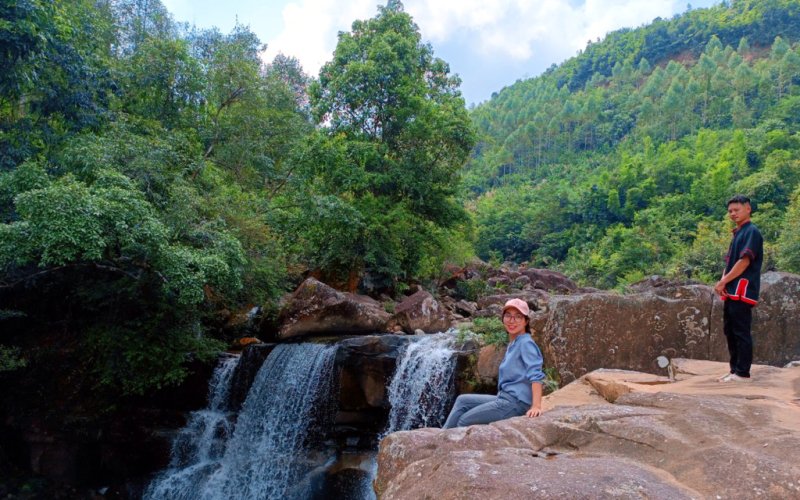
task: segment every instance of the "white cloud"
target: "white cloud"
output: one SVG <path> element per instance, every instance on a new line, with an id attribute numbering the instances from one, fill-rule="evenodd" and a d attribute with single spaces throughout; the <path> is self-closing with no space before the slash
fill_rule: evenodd
<path id="1" fill-rule="evenodd" d="M 484 57 L 501 58 L 522 61 L 535 57 L 542 57 L 546 51 L 551 61 L 560 61 L 585 47 L 587 41 L 595 39 L 623 26 L 635 27 L 648 22 L 657 16 L 668 17 L 677 11 L 678 0 L 586 0 L 580 3 L 566 0 L 404 0 L 405 10 L 412 16 L 419 27 L 424 40 L 436 43 L 444 43 L 457 36 L 466 41 L 465 51 Z M 377 5 L 385 5 L 385 0 L 294 0 L 282 10 L 284 29 L 276 38 L 267 41 L 268 49 L 264 57 L 268 62 L 279 52 L 299 58 L 307 74 L 316 75 L 320 67 L 331 58 L 339 31 L 349 31 L 353 20 L 370 18 L 377 14 Z"/>
<path id="2" fill-rule="evenodd" d="M 337 34 L 341 31 L 349 31 L 353 21 L 373 17 L 377 14 L 377 2 L 373 0 L 351 0 L 344 2 L 333 0 L 303 0 L 288 3 L 282 11 L 284 30 L 275 38 L 267 41 L 268 47 L 262 58 L 269 63 L 279 53 L 295 57 L 300 61 L 306 73 L 316 75 L 323 64 L 331 59 L 337 42 Z"/>

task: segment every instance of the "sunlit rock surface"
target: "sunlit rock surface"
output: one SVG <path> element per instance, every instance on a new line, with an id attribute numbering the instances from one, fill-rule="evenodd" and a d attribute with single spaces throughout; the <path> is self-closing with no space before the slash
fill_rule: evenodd
<path id="1" fill-rule="evenodd" d="M 535 419 L 520 417 L 487 425 L 447 430 L 427 429 L 390 434 L 380 445 L 378 476 L 375 483 L 380 498 L 494 499 L 525 498 L 734 498 L 800 498 L 800 465 L 797 460 L 800 441 L 800 367 L 783 368 L 755 365 L 751 383 L 721 384 L 715 379 L 727 371 L 726 363 L 677 359 L 672 361 L 676 382 L 660 376 L 620 370 L 596 370 L 545 398 L 545 415 Z"/>

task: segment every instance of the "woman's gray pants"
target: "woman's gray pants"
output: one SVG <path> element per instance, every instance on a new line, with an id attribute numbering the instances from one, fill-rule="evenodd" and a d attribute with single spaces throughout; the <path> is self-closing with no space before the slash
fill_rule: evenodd
<path id="1" fill-rule="evenodd" d="M 524 415 L 530 406 L 501 391 L 497 396 L 478 394 L 463 394 L 458 397 L 443 427 L 444 429 L 480 424 L 485 424 L 517 416 Z"/>

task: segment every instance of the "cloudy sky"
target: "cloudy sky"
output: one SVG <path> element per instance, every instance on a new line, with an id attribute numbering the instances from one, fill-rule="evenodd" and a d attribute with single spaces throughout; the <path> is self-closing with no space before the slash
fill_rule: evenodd
<path id="1" fill-rule="evenodd" d="M 405 9 L 419 26 L 423 40 L 432 43 L 435 55 L 450 63 L 451 71 L 463 78 L 462 91 L 468 104 L 482 102 L 496 92 L 520 79 L 536 76 L 552 64 L 564 61 L 585 47 L 588 40 L 593 41 L 620 27 L 635 27 L 648 23 L 657 17 L 668 18 L 685 11 L 689 5 L 695 9 L 717 4 L 719 0 L 637 0 L 404 0 Z M 340 31 L 349 31 L 353 20 L 374 17 L 377 13 L 377 6 L 386 4 L 383 0 L 161 0 L 176 20 L 207 28 L 215 26 L 227 34 L 237 21 L 248 26 L 269 46 L 263 58 L 268 62 L 279 52 L 298 58 L 309 75 L 316 76 L 320 67 L 331 58 Z"/>

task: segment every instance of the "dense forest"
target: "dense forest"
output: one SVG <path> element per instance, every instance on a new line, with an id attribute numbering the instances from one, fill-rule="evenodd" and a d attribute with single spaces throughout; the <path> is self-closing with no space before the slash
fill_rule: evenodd
<path id="1" fill-rule="evenodd" d="M 718 273 L 729 236 L 724 200 L 736 192 L 752 196 L 768 248 L 768 267 L 800 272 L 800 0 L 741 0 L 612 33 L 561 65 L 497 92 L 490 101 L 468 111 L 460 94 L 458 77 L 437 57 L 399 1 L 391 0 L 371 19 L 353 22 L 351 31 L 341 34 L 333 57 L 316 76 L 305 75 L 297 60 L 283 56 L 263 63 L 261 41 L 244 25 L 227 34 L 176 23 L 158 0 L 13 0 L 0 7 L 0 371 L 35 369 L 54 386 L 34 388 L 46 404 L 47 394 L 120 396 L 145 392 L 183 379 L 188 352 L 195 359 L 210 359 L 228 341 L 215 333 L 230 314 L 260 304 L 268 321 L 282 295 L 309 274 L 341 288 L 369 293 L 401 294 L 411 281 L 435 280 L 446 262 L 464 263 L 474 255 L 559 269 L 587 285 L 612 289 L 656 273 L 710 281 Z M 53 361 L 68 356 L 79 368 L 66 378 Z"/>
<path id="2" fill-rule="evenodd" d="M 604 288 L 621 287 L 654 273 L 711 282 L 718 276 L 732 227 L 725 219 L 725 202 L 733 193 L 743 193 L 754 199 L 754 220 L 761 228 L 767 243 L 766 268 L 800 272 L 800 190 L 800 2 L 788 0 L 740 0 L 701 10 L 691 10 L 670 20 L 658 19 L 648 26 L 611 32 L 603 41 L 589 44 L 581 54 L 533 79 L 517 82 L 471 112 L 480 139 L 465 174 L 466 199 L 477 224 L 476 252 L 485 259 L 529 261 L 535 265 L 559 269 L 587 285 Z"/>
<path id="3" fill-rule="evenodd" d="M 88 391 L 112 401 L 121 394 L 136 394 L 177 382 L 186 375 L 187 352 L 195 359 L 208 359 L 226 345 L 213 334 L 232 312 L 263 304 L 265 318 L 274 313 L 278 298 L 309 273 L 345 288 L 397 293 L 412 279 L 432 275 L 448 258 L 468 255 L 469 216 L 458 197 L 459 174 L 475 143 L 473 127 L 458 88 L 461 83 L 433 53 L 400 2 L 390 2 L 372 19 L 354 22 L 351 32 L 341 34 L 335 53 L 316 78 L 307 77 L 295 59 L 281 56 L 266 64 L 259 58 L 264 45 L 247 27 L 238 26 L 229 34 L 177 24 L 158 0 L 16 0 L 0 4 L 0 341 L 0 370 L 32 370 L 50 385 L 35 387 L 47 406 L 47 394 L 58 393 L 79 403 Z M 60 370 L 65 356 L 73 356 L 71 371 Z"/>

